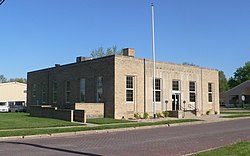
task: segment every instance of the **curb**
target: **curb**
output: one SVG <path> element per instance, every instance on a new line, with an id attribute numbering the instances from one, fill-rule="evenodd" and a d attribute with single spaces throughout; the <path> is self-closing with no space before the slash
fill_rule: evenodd
<path id="1" fill-rule="evenodd" d="M 0 141 L 11 140 L 15 140 L 32 139 L 43 138 L 56 137 L 60 137 L 75 136 L 92 134 L 96 134 L 109 133 L 126 131 L 139 130 L 155 128 L 170 127 L 179 126 L 192 125 L 205 123 L 207 122 L 201 121 L 197 121 L 195 122 L 189 122 L 183 123 L 169 124 L 159 125 L 147 126 L 137 127 L 121 128 L 113 129 L 95 130 L 84 131 L 70 132 L 61 133 L 45 134 L 32 135 L 22 136 L 16 136 L 4 137 L 0 137 Z"/>
<path id="2" fill-rule="evenodd" d="M 171 124 L 157 125 L 147 126 L 137 127 L 121 128 L 113 129 L 95 130 L 84 131 L 70 132 L 61 133 L 45 134 L 32 135 L 22 136 L 16 136 L 4 137 L 0 137 L 0 141 L 13 140 L 17 140 L 32 139 L 45 138 L 56 137 L 60 137 L 77 136 L 81 135 L 98 134 L 106 133 L 121 132 L 126 131 L 139 130 L 155 128 L 171 127 L 180 126 L 196 125 L 201 124 L 215 123 L 220 122 L 233 120 L 246 119 L 250 118 L 250 117 L 247 117 L 243 118 L 233 118 L 228 120 L 210 121 L 204 121 L 206 120 L 193 122 L 179 123 Z"/>

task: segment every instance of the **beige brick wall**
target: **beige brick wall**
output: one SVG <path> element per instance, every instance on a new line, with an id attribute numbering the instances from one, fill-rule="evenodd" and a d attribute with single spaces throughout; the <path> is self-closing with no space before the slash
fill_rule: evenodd
<path id="1" fill-rule="evenodd" d="M 107 57 L 56 67 L 51 68 L 28 73 L 28 104 L 31 105 L 41 104 L 42 98 L 42 83 L 46 84 L 46 90 L 49 90 L 46 95 L 48 100 L 46 102 L 54 107 L 65 108 L 75 108 L 74 104 L 80 102 L 79 84 L 81 78 L 86 78 L 86 103 L 96 103 L 96 80 L 99 76 L 103 76 L 104 115 L 105 117 L 120 118 L 124 117 L 127 118 L 133 117 L 134 113 L 140 113 L 141 115 L 145 112 L 148 112 L 151 116 L 153 113 L 153 65 L 152 61 L 143 59 L 137 59 L 132 57 L 120 56 L 109 56 Z M 189 66 L 163 62 L 156 62 L 156 78 L 161 78 L 161 102 L 157 102 L 157 111 L 160 112 L 167 110 L 172 110 L 172 80 L 180 80 L 180 91 L 182 108 L 189 109 L 189 104 L 196 106 L 199 110 L 199 114 L 204 114 L 210 109 L 214 112 L 219 112 L 219 96 L 218 71 L 194 66 Z M 126 76 L 134 76 L 134 102 L 126 102 Z M 196 82 L 196 102 L 192 104 L 189 100 L 189 84 L 190 80 Z M 52 103 L 52 84 L 55 80 L 58 84 L 58 99 L 57 103 Z M 70 80 L 71 86 L 70 103 L 65 103 L 65 82 Z M 213 83 L 213 103 L 208 103 L 208 83 Z M 37 84 L 37 92 L 36 97 L 32 97 L 32 84 Z M 99 106 L 96 105 L 97 108 L 93 109 L 94 104 L 85 110 L 99 110 Z M 186 101 L 185 107 L 183 101 Z"/>
<path id="2" fill-rule="evenodd" d="M 215 111 L 219 114 L 219 107 L 218 72 L 217 70 L 208 69 L 195 66 L 184 65 L 162 62 L 156 62 L 156 78 L 161 78 L 161 85 L 162 89 L 161 96 L 162 97 L 161 102 L 156 102 L 156 111 L 161 112 L 167 110 L 172 110 L 172 94 L 174 93 L 172 90 L 172 80 L 176 80 L 180 81 L 180 96 L 181 94 L 180 100 L 182 108 L 191 109 L 190 105 L 191 106 L 198 108 L 198 115 L 206 114 L 206 110 L 207 111 L 211 109 L 213 113 Z M 153 105 L 153 62 L 146 60 L 146 98 L 147 96 L 146 105 L 146 112 L 152 115 L 154 106 Z M 190 102 L 189 95 L 189 82 L 192 81 L 196 83 L 196 102 Z M 208 83 L 213 83 L 213 103 L 208 103 Z M 186 102 L 184 105 L 184 101 Z"/>
<path id="3" fill-rule="evenodd" d="M 87 118 L 103 118 L 104 116 L 104 103 L 76 103 L 75 106 L 75 110 L 85 110 L 85 111 Z"/>
<path id="4" fill-rule="evenodd" d="M 144 111 L 144 60 L 142 59 L 134 59 L 133 57 L 117 56 L 115 58 L 115 118 L 120 118 L 124 117 L 126 118 L 133 117 L 134 113 L 138 112 L 138 113 L 142 114 Z M 135 87 L 134 94 L 134 102 L 126 102 L 126 76 L 134 76 L 134 89 Z"/>
<path id="5" fill-rule="evenodd" d="M 172 110 L 172 93 L 173 95 L 172 86 L 172 81 L 177 79 L 180 83 L 180 98 L 181 106 L 186 109 L 191 109 L 188 107 L 190 103 L 191 104 L 195 106 L 200 107 L 199 105 L 201 102 L 201 94 L 198 94 L 202 91 L 201 90 L 199 86 L 201 86 L 201 70 L 199 67 L 183 65 L 161 62 L 157 62 L 156 65 L 156 78 L 160 78 L 161 80 L 161 88 L 162 86 L 161 94 L 161 102 L 156 102 L 156 110 L 157 112 L 161 112 L 167 110 Z M 146 112 L 153 114 L 153 107 L 154 109 L 153 102 L 153 62 L 151 61 L 146 61 L 146 95 L 147 99 L 146 104 Z M 196 92 L 197 94 L 196 99 L 196 103 L 191 103 L 189 100 L 189 82 L 192 81 L 196 82 Z M 185 106 L 184 105 L 184 101 L 186 101 Z"/>
<path id="6" fill-rule="evenodd" d="M 202 94 L 203 92 L 202 101 L 202 108 L 201 110 L 202 114 L 206 114 L 207 111 L 211 110 L 211 113 L 214 113 L 215 111 L 219 114 L 220 113 L 219 104 L 219 81 L 218 72 L 217 70 L 213 70 L 204 68 L 202 70 Z M 208 102 L 208 83 L 212 83 L 212 102 Z"/>

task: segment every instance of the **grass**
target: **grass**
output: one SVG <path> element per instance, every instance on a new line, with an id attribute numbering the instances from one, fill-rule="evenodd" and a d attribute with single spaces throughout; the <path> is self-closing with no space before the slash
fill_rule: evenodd
<path id="1" fill-rule="evenodd" d="M 221 112 L 221 114 L 242 114 L 240 115 L 246 114 L 250 114 L 250 112 Z"/>
<path id="2" fill-rule="evenodd" d="M 108 124 L 123 123 L 133 122 L 135 121 L 122 120 L 110 118 L 94 118 L 90 119 L 87 119 L 87 123 L 98 124 Z"/>
<path id="3" fill-rule="evenodd" d="M 249 117 L 250 116 L 250 112 L 233 112 L 227 111 L 229 112 L 225 111 L 222 111 L 221 114 L 227 114 L 230 116 L 221 116 L 221 118 L 234 118 Z"/>
<path id="4" fill-rule="evenodd" d="M 18 130 L 6 131 L 0 131 L 0 137 L 15 136 L 24 136 L 28 135 L 45 134 L 61 133 L 66 132 L 77 132 L 82 131 L 97 130 L 112 129 L 125 128 L 134 127 L 151 126 L 155 125 L 172 124 L 187 122 L 191 122 L 200 121 L 202 120 L 190 119 L 185 119 L 181 120 L 168 120 L 156 122 L 135 123 L 122 124 L 108 125 L 104 125 L 92 127 L 81 126 L 68 128 L 55 128 L 37 129 Z"/>
<path id="5" fill-rule="evenodd" d="M 221 118 L 237 118 L 246 117 L 250 117 L 250 114 L 240 114 L 238 115 L 234 115 L 224 116 L 219 117 Z"/>
<path id="6" fill-rule="evenodd" d="M 20 129 L 35 128 L 54 127 L 72 126 L 76 126 L 80 124 L 77 124 L 61 120 L 46 118 L 31 117 L 29 114 L 30 113 L 0 113 L 1 124 L 0 125 L 0 130 L 9 129 Z"/>
<path id="7" fill-rule="evenodd" d="M 245 156 L 249 155 L 250 151 L 250 142 L 241 142 L 231 145 L 220 148 L 205 152 L 203 152 L 193 155 L 196 156 Z"/>

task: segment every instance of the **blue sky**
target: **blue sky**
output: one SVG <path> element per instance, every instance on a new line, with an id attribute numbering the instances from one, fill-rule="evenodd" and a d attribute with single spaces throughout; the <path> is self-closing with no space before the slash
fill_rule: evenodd
<path id="1" fill-rule="evenodd" d="M 0 53 L 1 57 L 0 74 L 4 74 L 6 78 L 26 77 L 27 72 L 54 66 L 54 64 L 65 64 L 74 62 L 76 56 L 89 56 L 92 50 L 101 46 L 107 48 L 116 45 L 120 48 L 131 47 L 136 49 L 136 57 L 150 59 L 152 58 L 151 33 L 151 0 L 44 0 L 40 1 L 36 0 L 6 0 L 0 7 Z M 245 62 L 250 60 L 250 0 L 155 0 L 155 29 L 156 51 L 156 59 L 162 61 L 178 63 L 189 62 L 203 67 L 212 68 L 224 71 L 227 77 L 233 76 L 234 71 L 239 67 L 243 66 Z"/>

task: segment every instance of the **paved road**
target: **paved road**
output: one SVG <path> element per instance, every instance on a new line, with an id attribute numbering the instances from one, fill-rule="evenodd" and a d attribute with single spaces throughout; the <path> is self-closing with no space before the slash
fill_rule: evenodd
<path id="1" fill-rule="evenodd" d="M 123 132 L 117 132 L 76 136 L 66 137 L 57 137 L 34 139 L 29 139 L 6 141 L 0 141 L 0 155 L 36 156 L 44 155 L 48 156 L 61 155 L 87 155 L 91 156 L 100 155 L 129 155 L 127 156 L 134 155 L 183 155 L 206 149 L 233 143 L 234 141 L 246 140 L 250 141 L 250 119 L 242 119 L 238 120 L 220 122 L 195 125 L 179 126 L 138 130 Z"/>

